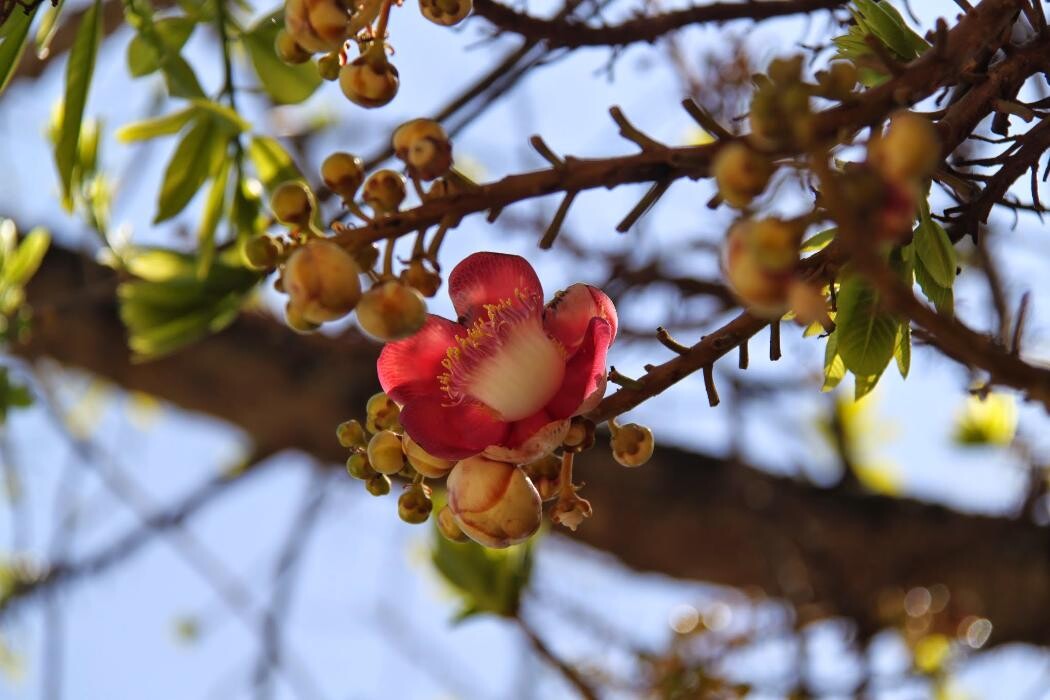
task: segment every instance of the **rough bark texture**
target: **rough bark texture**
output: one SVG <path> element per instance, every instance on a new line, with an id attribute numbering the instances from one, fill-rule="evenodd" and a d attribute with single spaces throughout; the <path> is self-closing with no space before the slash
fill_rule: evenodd
<path id="1" fill-rule="evenodd" d="M 596 514 L 578 529 L 576 538 L 612 554 L 634 568 L 761 591 L 793 602 L 803 620 L 839 613 L 853 619 L 864 633 L 894 622 L 892 601 L 913 586 L 947 585 L 952 601 L 934 625 L 952 632 L 962 617 L 976 613 L 994 623 L 993 640 L 1050 644 L 1050 530 L 1023 521 L 965 515 L 939 506 L 857 493 L 846 487 L 828 490 L 765 474 L 743 465 L 670 448 L 660 448 L 649 466 L 631 471 L 617 467 L 600 447 L 585 454 L 579 467 Z M 376 390 L 374 368 L 378 347 L 349 332 L 337 338 L 296 335 L 265 315 L 247 314 L 225 331 L 174 356 L 147 364 L 131 364 L 114 300 L 115 275 L 78 254 L 52 249 L 28 293 L 37 315 L 33 338 L 15 351 L 28 358 L 50 357 L 109 379 L 126 388 L 148 392 L 183 408 L 215 416 L 246 431 L 263 451 L 299 449 L 336 464 L 346 457 L 333 435 L 336 422 L 360 414 L 367 397 Z"/>

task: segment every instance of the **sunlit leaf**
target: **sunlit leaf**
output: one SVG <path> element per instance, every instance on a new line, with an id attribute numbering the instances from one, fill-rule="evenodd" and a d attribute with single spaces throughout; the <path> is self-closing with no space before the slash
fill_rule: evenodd
<path id="1" fill-rule="evenodd" d="M 201 278 L 206 277 L 214 258 L 215 250 L 215 235 L 217 226 L 224 209 L 228 179 L 230 168 L 230 160 L 222 161 L 217 173 L 214 178 L 205 202 L 197 237 L 198 245 L 198 262 L 197 275 Z"/>
<path id="2" fill-rule="evenodd" d="M 844 377 L 846 372 L 846 367 L 837 349 L 838 341 L 838 331 L 832 333 L 828 336 L 825 354 L 824 365 L 824 380 L 821 391 L 825 392 L 830 391 L 836 387 Z"/>
<path id="3" fill-rule="evenodd" d="M 29 232 L 15 250 L 8 260 L 6 260 L 0 275 L 5 286 L 24 286 L 36 272 L 50 244 L 50 234 L 42 228 L 38 227 Z"/>
<path id="4" fill-rule="evenodd" d="M 915 253 L 933 280 L 942 288 L 952 288 L 955 279 L 957 262 L 956 252 L 943 228 L 928 215 L 925 211 L 918 226 L 914 231 L 913 242 Z"/>
<path id="5" fill-rule="evenodd" d="M 242 35 L 242 41 L 262 86 L 274 101 L 279 104 L 297 104 L 309 98 L 317 89 L 322 81 L 315 65 L 311 62 L 295 65 L 285 64 L 277 55 L 274 47 L 276 36 L 283 25 L 280 20 L 283 13 L 279 11 L 265 17 Z"/>
<path id="6" fill-rule="evenodd" d="M 72 210 L 72 181 L 81 130 L 81 124 L 94 69 L 98 48 L 102 38 L 101 0 L 95 0 L 81 18 L 67 64 L 65 94 L 60 128 L 55 150 L 55 157 L 63 194 L 63 204 L 67 210 Z"/>
<path id="7" fill-rule="evenodd" d="M 190 101 L 197 109 L 209 113 L 220 120 L 234 132 L 239 133 L 249 131 L 252 125 L 235 111 L 229 107 L 208 99 L 196 98 Z"/>
<path id="8" fill-rule="evenodd" d="M 800 248 L 801 252 L 813 252 L 821 249 L 833 240 L 837 232 L 837 228 L 832 228 L 818 233 L 803 241 Z"/>
<path id="9" fill-rule="evenodd" d="M 134 77 L 142 77 L 158 70 L 167 53 L 178 54 L 188 40 L 196 26 L 195 22 L 185 17 L 165 17 L 143 26 L 142 30 L 132 39 L 127 48 L 127 63 L 130 74 Z"/>
<path id="10" fill-rule="evenodd" d="M 903 319 L 898 326 L 897 333 L 894 345 L 894 356 L 899 372 L 903 378 L 907 378 L 910 370 L 911 354 L 911 331 L 909 322 Z"/>
<path id="11" fill-rule="evenodd" d="M 891 462 L 884 461 L 882 462 L 854 464 L 853 469 L 854 474 L 861 485 L 871 492 L 889 496 L 900 496 L 904 490 L 904 483 L 903 476 L 898 466 Z"/>
<path id="12" fill-rule="evenodd" d="M 116 132 L 117 140 L 125 143 L 146 140 L 177 133 L 193 118 L 196 113 L 194 106 L 185 108 L 159 117 L 130 123 L 120 128 Z"/>
<path id="13" fill-rule="evenodd" d="M 1000 393 L 990 393 L 984 398 L 973 396 L 968 398 L 956 421 L 954 437 L 959 444 L 971 446 L 988 445 L 996 445 L 1003 446 L 1011 443 L 1016 433 L 1018 419 L 1016 401 L 1012 395 Z"/>
<path id="14" fill-rule="evenodd" d="M 248 155 L 254 166 L 259 179 L 267 191 L 272 191 L 277 185 L 290 180 L 302 179 L 302 173 L 295 164 L 291 156 L 276 139 L 266 136 L 256 136 L 251 139 L 248 149 Z"/>
<path id="15" fill-rule="evenodd" d="M 921 259 L 916 261 L 914 268 L 915 279 L 923 293 L 939 312 L 951 316 L 954 312 L 954 297 L 953 290 L 939 285 L 926 268 Z"/>
<path id="16" fill-rule="evenodd" d="M 16 5 L 13 9 L 11 14 L 0 29 L 0 94 L 2 94 L 17 68 L 25 49 L 29 30 L 40 4 L 35 4 L 28 13 Z"/>
<path id="17" fill-rule="evenodd" d="M 880 307 L 878 294 L 858 276 L 852 275 L 845 279 L 838 293 L 836 322 L 838 341 L 837 349 L 848 369 L 858 376 L 877 376 L 883 371 L 893 356 L 898 324 L 897 319 Z"/>
<path id="18" fill-rule="evenodd" d="M 64 0 L 58 0 L 57 3 L 48 6 L 42 19 L 38 27 L 35 40 L 37 53 L 41 58 L 46 57 L 50 52 L 50 44 L 53 39 L 58 28 L 58 20 L 64 8 Z"/>
<path id="19" fill-rule="evenodd" d="M 216 127 L 215 119 L 199 119 L 186 134 L 176 148 L 166 168 L 158 199 L 158 210 L 153 223 L 160 223 L 173 217 L 183 210 L 215 169 L 219 160 L 224 157 L 228 134 Z"/>
<path id="20" fill-rule="evenodd" d="M 873 375 L 858 375 L 854 372 L 854 401 L 858 401 L 868 395 L 876 386 L 881 376 L 881 372 Z"/>

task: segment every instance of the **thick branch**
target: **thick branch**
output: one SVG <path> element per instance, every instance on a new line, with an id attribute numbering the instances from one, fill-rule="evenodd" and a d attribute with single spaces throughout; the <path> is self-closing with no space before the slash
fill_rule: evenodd
<path id="1" fill-rule="evenodd" d="M 575 21 L 556 18 L 540 18 L 512 8 L 495 0 L 474 0 L 474 13 L 489 21 L 501 30 L 518 34 L 529 40 L 542 41 L 552 48 L 576 48 L 584 46 L 622 46 L 639 42 L 652 42 L 667 34 L 690 25 L 706 23 L 718 23 L 741 19 L 761 20 L 779 16 L 833 9 L 846 4 L 846 0 L 754 0 L 750 2 L 719 2 L 701 5 L 647 17 L 638 17 L 616 25 L 594 26 Z"/>
<path id="2" fill-rule="evenodd" d="M 1041 615 L 1050 605 L 1050 564 L 1045 555 L 1050 542 L 1048 530 L 1020 521 L 962 515 L 940 507 L 840 490 L 826 491 L 717 459 L 661 447 L 649 466 L 631 471 L 616 467 L 601 443 L 578 460 L 596 514 L 576 534 L 584 541 L 610 552 L 637 568 L 741 587 L 756 586 L 793 602 L 807 615 L 845 614 L 867 632 L 891 622 L 879 616 L 877 601 L 886 591 L 942 582 L 953 591 L 953 615 L 976 614 L 991 618 L 996 639 L 1050 644 L 1050 632 Z M 255 441 L 272 449 L 300 449 L 336 465 L 346 457 L 334 437 L 334 425 L 344 418 L 361 415 L 366 398 L 376 389 L 372 368 L 379 348 L 354 337 L 299 336 L 262 315 L 245 316 L 225 331 L 177 355 L 147 364 L 131 365 L 113 300 L 114 273 L 78 256 L 54 248 L 31 286 L 28 295 L 37 312 L 35 334 L 18 352 L 30 358 L 47 356 L 108 378 L 129 389 L 147 391 L 187 409 L 207 413 L 241 428 Z M 195 496 L 193 509 L 209 501 Z"/>

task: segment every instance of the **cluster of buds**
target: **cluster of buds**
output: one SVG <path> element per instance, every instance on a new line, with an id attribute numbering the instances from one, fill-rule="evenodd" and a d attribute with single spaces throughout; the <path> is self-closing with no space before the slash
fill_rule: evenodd
<path id="1" fill-rule="evenodd" d="M 580 417 L 573 419 L 562 443 L 540 458 L 521 465 L 479 454 L 458 460 L 443 459 L 428 453 L 401 427 L 399 406 L 383 392 L 368 399 L 365 424 L 353 419 L 339 425 L 336 432 L 340 444 L 351 452 L 346 464 L 348 475 L 365 483 L 367 492 L 380 497 L 392 492 L 392 478 L 406 482 L 398 501 L 398 515 L 405 523 L 426 523 L 433 511 L 430 482 L 446 479 L 447 505 L 436 512 L 436 529 L 452 541 L 472 540 L 487 547 L 502 548 L 525 541 L 538 531 L 543 519 L 543 502 L 551 502 L 548 515 L 553 522 L 574 529 L 591 513 L 591 504 L 576 494 L 579 487 L 572 483 L 573 455 L 594 445 L 594 423 Z M 635 467 L 645 463 L 654 451 L 653 433 L 647 428 L 633 423 L 620 426 L 612 422 L 611 446 L 615 460 L 625 466 Z"/>
<path id="2" fill-rule="evenodd" d="M 800 222 L 773 218 L 739 220 L 731 226 L 724 244 L 722 262 L 724 274 L 729 287 L 751 313 L 763 318 L 778 319 L 788 310 L 789 295 L 800 254 L 800 245 L 804 227 Z"/>
<path id="3" fill-rule="evenodd" d="M 753 97 L 749 114 L 751 130 L 749 138 L 753 145 L 761 150 L 772 151 L 793 147 L 803 148 L 809 145 L 812 135 L 812 115 L 810 102 L 814 87 L 802 81 L 803 57 L 797 56 L 786 59 L 777 59 L 772 62 L 767 74 L 756 78 L 757 88 Z"/>
<path id="4" fill-rule="evenodd" d="M 388 103 L 396 96 L 399 86 L 399 70 L 389 61 L 386 39 L 389 14 L 393 6 L 400 3 L 393 0 L 285 0 L 285 25 L 275 39 L 275 52 L 285 62 L 291 64 L 305 63 L 318 53 L 324 54 L 317 61 L 317 70 L 323 79 L 339 81 L 341 89 L 350 101 L 367 108 L 379 107 Z M 456 25 L 468 16 L 472 8 L 472 0 L 420 0 L 419 6 L 423 16 L 432 22 L 444 26 Z M 347 43 L 354 43 L 359 49 L 359 55 L 351 61 L 346 52 Z"/>
<path id="5" fill-rule="evenodd" d="M 734 141 L 721 148 L 716 155 L 712 164 L 712 173 L 715 178 L 721 198 L 731 206 L 740 209 L 747 207 L 755 197 L 761 194 L 767 185 L 775 169 L 774 165 L 768 158 L 742 142 Z"/>

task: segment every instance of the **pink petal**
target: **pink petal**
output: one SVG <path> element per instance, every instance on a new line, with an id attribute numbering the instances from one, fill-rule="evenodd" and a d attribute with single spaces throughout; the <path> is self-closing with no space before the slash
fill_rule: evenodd
<path id="1" fill-rule="evenodd" d="M 466 401 L 452 405 L 443 404 L 447 397 L 417 397 L 405 404 L 400 414 L 400 421 L 406 433 L 425 451 L 436 457 L 452 460 L 463 459 L 482 452 L 485 448 L 502 440 L 508 429 L 508 425 L 497 419 L 491 409 L 477 402 Z"/>
<path id="2" fill-rule="evenodd" d="M 494 304 L 506 299 L 517 300 L 516 292 L 542 300 L 543 290 L 540 282 L 532 266 L 521 256 L 479 251 L 469 256 L 459 263 L 450 274 L 448 282 L 449 294 L 456 310 L 466 325 L 470 325 L 475 317 L 482 312 L 484 304 Z"/>
<path id="3" fill-rule="evenodd" d="M 441 363 L 446 356 L 446 350 L 455 344 L 456 334 L 466 331 L 462 326 L 442 317 L 430 314 L 421 330 L 404 340 L 385 344 L 377 362 L 377 372 L 382 389 L 395 401 L 402 404 L 408 402 L 409 398 L 420 394 L 438 396 L 442 391 L 437 377 L 446 370 Z"/>
<path id="4" fill-rule="evenodd" d="M 544 312 L 544 324 L 548 333 L 562 344 L 570 355 L 581 345 L 592 318 L 601 318 L 608 322 L 611 328 L 611 334 L 608 343 L 612 343 L 617 331 L 617 313 L 612 300 L 598 288 L 583 284 L 574 284 L 556 296 L 547 306 Z"/>
<path id="5" fill-rule="evenodd" d="M 606 356 L 612 340 L 613 328 L 611 324 L 602 318 L 593 318 L 588 326 L 582 342 L 577 351 L 570 359 L 566 367 L 565 378 L 559 391 L 546 407 L 546 412 L 554 419 L 568 418 L 579 413 L 581 405 L 595 393 L 604 383 L 606 374 Z"/>

